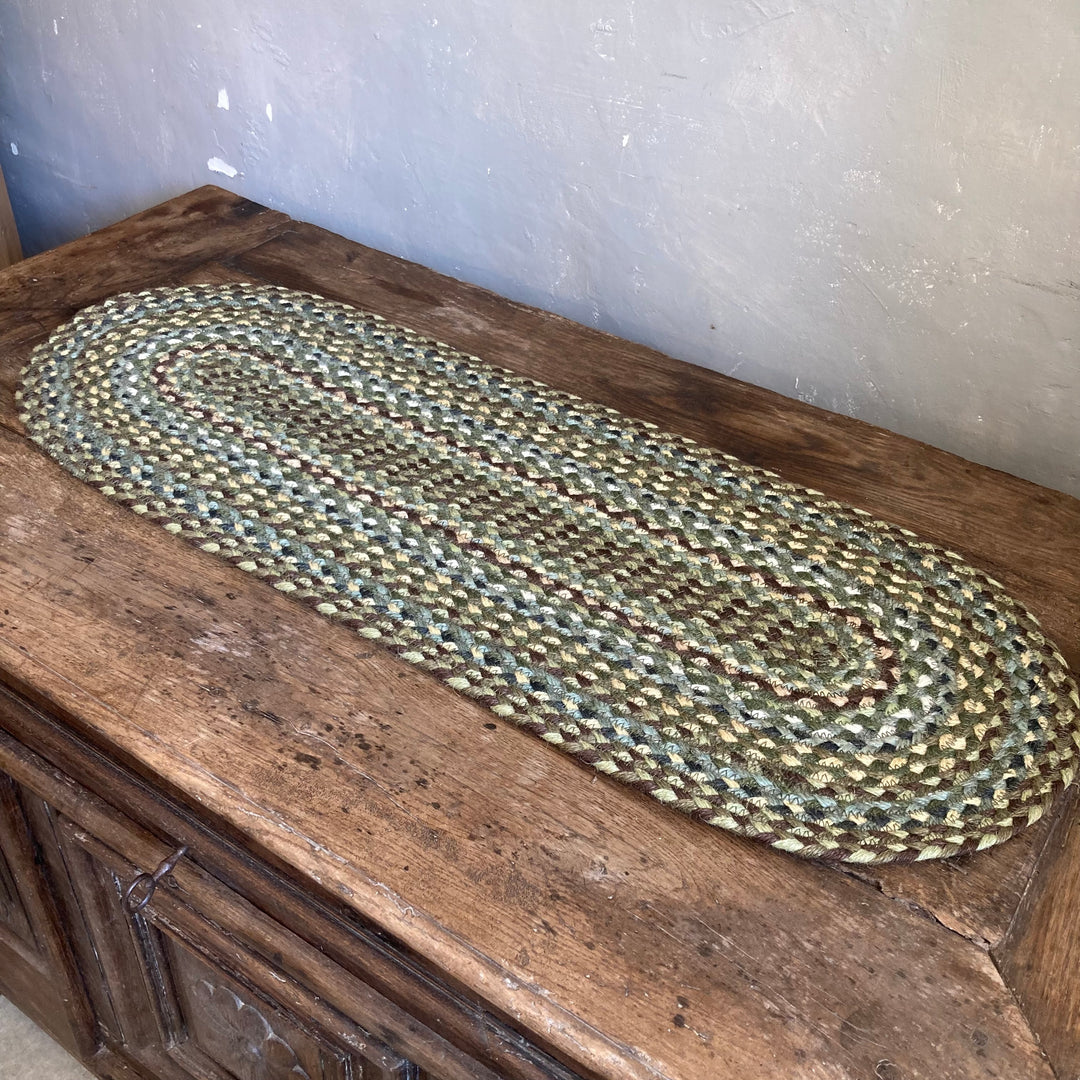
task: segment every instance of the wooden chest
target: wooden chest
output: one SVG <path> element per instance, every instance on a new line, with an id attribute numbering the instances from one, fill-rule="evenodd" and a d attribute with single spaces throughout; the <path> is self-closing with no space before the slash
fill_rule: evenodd
<path id="1" fill-rule="evenodd" d="M 713 445 L 923 534 L 988 571 L 1036 613 L 1075 671 L 1080 667 L 1080 502 L 888 433 L 676 361 L 354 244 L 214 188 L 203 188 L 0 273 L 0 989 L 103 1077 L 190 1078 L 490 1078 L 756 1078 L 1072 1080 L 1080 1071 L 1080 837 L 1075 797 L 1063 798 L 1053 819 L 986 853 L 921 866 L 839 869 L 796 859 L 695 823 L 587 770 L 382 650 L 115 506 L 70 477 L 23 438 L 12 395 L 29 350 L 77 309 L 111 293 L 162 284 L 237 281 L 275 282 L 354 303 L 492 361 Z"/>

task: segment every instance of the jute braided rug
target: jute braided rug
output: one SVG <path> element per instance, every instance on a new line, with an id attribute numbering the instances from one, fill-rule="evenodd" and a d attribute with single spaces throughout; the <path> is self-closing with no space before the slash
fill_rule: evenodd
<path id="1" fill-rule="evenodd" d="M 340 303 L 279 288 L 233 285 L 149 290 L 85 309 L 36 350 L 24 374 L 20 410 L 32 438 L 75 476 L 186 540 L 262 578 L 601 771 L 701 820 L 799 854 L 856 862 L 925 859 L 989 847 L 1041 817 L 1076 770 L 1080 704 L 1063 660 L 1022 606 L 958 556 L 722 453 L 513 374 Z"/>

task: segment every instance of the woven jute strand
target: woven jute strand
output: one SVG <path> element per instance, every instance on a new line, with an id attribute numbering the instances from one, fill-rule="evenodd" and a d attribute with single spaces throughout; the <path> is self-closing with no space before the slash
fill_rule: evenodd
<path id="1" fill-rule="evenodd" d="M 386 647 L 587 764 L 695 818 L 801 855 L 863 863 L 934 858 L 992 846 L 1041 817 L 1075 772 L 1080 704 L 1063 660 L 1024 608 L 959 556 L 715 450 L 497 368 L 372 315 L 313 295 L 278 288 L 228 284 L 123 294 L 84 310 L 36 349 L 24 373 L 20 409 L 31 438 L 74 475 L 127 507 Z"/>

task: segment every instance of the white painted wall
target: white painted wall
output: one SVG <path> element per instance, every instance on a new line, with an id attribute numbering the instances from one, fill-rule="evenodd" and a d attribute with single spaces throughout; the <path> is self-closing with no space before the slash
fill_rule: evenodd
<path id="1" fill-rule="evenodd" d="M 262 0 L 20 0 L 0 6 L 0 157 L 28 251 L 52 245 L 211 179 L 300 218 L 691 360 L 917 437 L 1080 496 L 1080 10 L 1073 0 L 684 0 L 680 4 L 640 0 Z"/>

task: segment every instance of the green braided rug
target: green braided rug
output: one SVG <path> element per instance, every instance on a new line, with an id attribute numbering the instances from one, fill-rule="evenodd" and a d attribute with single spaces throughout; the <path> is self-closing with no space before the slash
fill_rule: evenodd
<path id="1" fill-rule="evenodd" d="M 36 350 L 24 374 L 20 408 L 31 437 L 73 474 L 135 511 L 372 639 L 577 758 L 700 820 L 800 854 L 864 863 L 932 858 L 989 847 L 1039 818 L 1074 775 L 1080 703 L 1063 661 L 1026 610 L 958 556 L 724 454 L 498 368 L 348 306 L 286 289 L 235 285 L 154 290 L 122 295 L 84 310 Z"/>

